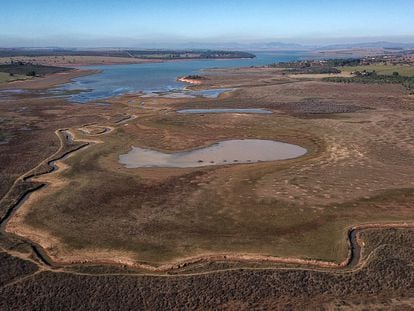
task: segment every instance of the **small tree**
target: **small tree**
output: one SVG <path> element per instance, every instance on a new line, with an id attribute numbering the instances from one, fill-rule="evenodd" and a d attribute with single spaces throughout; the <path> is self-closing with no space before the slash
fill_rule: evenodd
<path id="1" fill-rule="evenodd" d="M 399 72 L 396 72 L 396 71 L 391 74 L 394 76 L 399 76 Z"/>

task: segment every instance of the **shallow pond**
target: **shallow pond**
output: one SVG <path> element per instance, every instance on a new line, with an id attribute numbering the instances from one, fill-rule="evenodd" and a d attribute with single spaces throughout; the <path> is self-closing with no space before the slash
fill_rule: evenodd
<path id="1" fill-rule="evenodd" d="M 221 94 L 229 91 L 233 91 L 235 89 L 229 88 L 222 88 L 218 89 L 211 89 L 194 91 L 192 90 L 178 90 L 167 92 L 144 92 L 144 95 L 140 96 L 143 98 L 159 97 L 166 98 L 194 98 L 198 96 L 209 98 L 216 98 L 220 96 Z"/>
<path id="2" fill-rule="evenodd" d="M 22 94 L 27 92 L 27 90 L 21 89 L 3 89 L 5 90 L 0 90 L 0 93 L 3 94 Z"/>
<path id="3" fill-rule="evenodd" d="M 134 147 L 126 154 L 119 156 L 119 162 L 128 168 L 151 167 L 176 167 L 180 168 L 191 167 L 199 167 L 213 165 L 222 165 L 242 163 L 251 163 L 263 161 L 269 161 L 290 159 L 298 157 L 306 154 L 307 150 L 299 146 L 270 140 L 247 139 L 241 140 L 232 140 L 222 141 L 207 147 L 196 149 L 189 151 L 173 153 L 165 153 L 150 149 Z"/>
<path id="4" fill-rule="evenodd" d="M 267 109 L 257 108 L 218 108 L 216 109 L 212 108 L 213 109 L 184 109 L 176 111 L 179 113 L 186 114 L 197 114 L 218 113 L 241 113 L 260 114 L 270 114 L 273 112 Z"/>

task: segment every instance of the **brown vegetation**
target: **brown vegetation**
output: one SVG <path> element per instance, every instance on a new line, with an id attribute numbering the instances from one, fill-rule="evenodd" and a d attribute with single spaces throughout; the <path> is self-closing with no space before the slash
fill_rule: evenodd
<path id="1" fill-rule="evenodd" d="M 243 88 L 222 99 L 149 99 L 145 109 L 129 105 L 132 95 L 112 100 L 114 105 L 106 109 L 114 114 L 102 127 L 113 126 L 115 130 L 100 137 L 105 143 L 76 154 L 66 161 L 72 167 L 59 176 L 61 187 L 51 187 L 21 208 L 22 214 L 11 221 L 10 229 L 46 247 L 52 257 L 61 262 L 104 260 L 115 257 L 118 262 L 151 264 L 157 266 L 194 257 L 221 254 L 254 256 L 260 255 L 341 262 L 347 257 L 347 231 L 349 227 L 364 223 L 384 223 L 410 220 L 413 195 L 411 173 L 414 154 L 410 139 L 411 131 L 410 112 L 402 104 L 404 89 L 397 86 L 386 89 L 375 86 L 341 86 L 314 81 L 298 82 L 292 81 L 286 84 L 275 84 Z M 308 147 L 308 156 L 294 160 L 243 165 L 188 169 L 125 169 L 116 160 L 133 145 L 168 151 L 186 150 L 231 138 L 261 138 L 285 141 Z M 178 115 L 173 111 L 180 108 L 219 107 L 252 107 L 259 106 L 274 110 L 272 115 L 219 114 L 215 115 Z M 75 134 L 82 139 L 94 134 L 79 130 Z M 238 84 L 237 74 L 232 73 L 232 83 Z M 61 242 L 51 244 L 51 235 Z M 386 136 L 377 136 L 386 127 Z M 129 115 L 119 113 L 121 109 L 128 111 Z"/>
<path id="2" fill-rule="evenodd" d="M 8 310 L 56 309 L 64 305 L 67 310 L 99 310 L 118 309 L 122 310 L 139 309 L 188 310 L 192 309 L 207 310 L 213 309 L 222 310 L 250 310 L 254 309 L 291 310 L 316 309 L 320 310 L 369 308 L 373 307 L 379 310 L 408 310 L 413 307 L 414 283 L 413 254 L 414 234 L 412 230 L 371 230 L 364 232 L 367 245 L 374 250 L 368 264 L 360 270 L 344 273 L 336 273 L 298 269 L 238 269 L 226 271 L 175 277 L 169 276 L 134 276 L 118 272 L 114 275 L 78 273 L 67 273 L 47 271 L 22 277 L 20 281 L 16 280 L 12 283 L 6 282 L 0 284 L 0 309 Z M 16 266 L 28 264 L 14 257 L 14 262 L 6 263 Z"/>
<path id="3" fill-rule="evenodd" d="M 108 100 L 111 106 L 69 105 L 62 99 L 50 97 L 40 89 L 21 93 L 0 95 L 2 121 L 0 129 L 6 138 L 0 146 L 1 195 L 10 194 L 0 202 L 0 211 L 6 212 L 21 195 L 38 182 L 51 183 L 20 205 L 9 225 L 17 235 L 1 232 L 0 239 L 6 271 L 0 285 L 1 309 L 55 308 L 62 303 L 72 309 L 146 308 L 151 309 L 250 309 L 357 308 L 358 304 L 388 308 L 410 306 L 413 295 L 412 229 L 370 229 L 361 232 L 360 241 L 365 243 L 361 264 L 355 269 L 333 271 L 296 265 L 256 260 L 240 261 L 238 255 L 280 257 L 328 262 L 333 266 L 348 258 L 348 228 L 369 223 L 412 223 L 414 190 L 413 99 L 402 86 L 394 85 L 344 85 L 292 78 L 270 68 L 243 69 L 213 70 L 205 81 L 205 86 L 239 88 L 216 99 L 194 98 L 144 98 L 131 94 Z M 117 158 L 133 145 L 171 152 L 199 147 L 229 138 L 258 138 L 278 140 L 302 145 L 310 151 L 305 157 L 286 161 L 189 169 L 127 169 L 118 163 Z M 47 266 L 48 255 L 63 262 L 95 261 L 145 264 L 139 267 L 153 268 L 194 256 L 210 255 L 212 260 L 185 263 L 168 272 L 187 276 L 135 276 L 145 270 L 96 264 Z M 77 140 L 103 141 L 79 152 L 59 163 L 67 168 L 31 181 L 24 178 L 34 167 L 37 175 L 50 169 L 45 160 L 76 148 Z M 270 115 L 249 115 L 245 114 L 185 115 L 174 113 L 178 108 L 267 108 L 274 112 Z M 75 136 L 74 146 L 69 144 L 61 150 L 54 131 L 67 127 Z M 133 105 L 138 101 L 145 101 L 145 105 Z M 15 180 L 31 183 L 17 183 L 11 188 Z M 31 264 L 39 264 L 39 271 Z"/>

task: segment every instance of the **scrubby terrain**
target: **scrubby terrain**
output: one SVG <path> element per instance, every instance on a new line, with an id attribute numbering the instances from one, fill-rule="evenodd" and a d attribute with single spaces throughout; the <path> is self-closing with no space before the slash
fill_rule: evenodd
<path id="1" fill-rule="evenodd" d="M 357 270 L 343 273 L 296 269 L 268 269 L 246 270 L 242 269 L 174 277 L 170 276 L 136 276 L 119 273 L 114 275 L 106 274 L 68 273 L 53 271 L 47 271 L 26 276 L 13 283 L 3 281 L 0 285 L 0 309 L 7 310 L 58 309 L 65 305 L 65 310 L 151 309 L 176 310 L 190 309 L 211 310 L 244 310 L 261 309 L 284 310 L 290 309 L 299 310 L 309 309 L 328 310 L 362 310 L 366 309 L 387 310 L 410 310 L 413 306 L 414 271 L 413 267 L 414 249 L 413 230 L 372 230 L 364 232 L 364 238 L 372 251 L 369 262 L 363 267 Z M 28 265 L 24 261 L 14 258 L 14 262 L 4 264 L 14 267 Z"/>

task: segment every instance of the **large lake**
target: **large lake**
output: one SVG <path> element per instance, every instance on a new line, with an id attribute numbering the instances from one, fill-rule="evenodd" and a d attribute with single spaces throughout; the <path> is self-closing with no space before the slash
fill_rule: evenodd
<path id="1" fill-rule="evenodd" d="M 159 63 L 152 63 L 120 65 L 87 66 L 82 68 L 101 70 L 100 73 L 88 76 L 77 78 L 71 83 L 66 84 L 56 89 L 57 92 L 64 91 L 73 91 L 77 90 L 82 92 L 70 95 L 71 101 L 82 103 L 99 100 L 131 92 L 157 93 L 158 92 L 182 92 L 186 84 L 176 81 L 177 77 L 193 74 L 199 74 L 201 70 L 215 68 L 229 68 L 255 66 L 265 65 L 277 62 L 292 61 L 311 57 L 303 52 L 292 51 L 292 52 L 255 53 L 257 57 L 253 59 L 213 60 L 200 60 L 174 61 Z"/>

